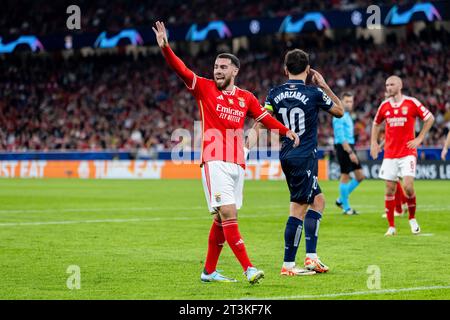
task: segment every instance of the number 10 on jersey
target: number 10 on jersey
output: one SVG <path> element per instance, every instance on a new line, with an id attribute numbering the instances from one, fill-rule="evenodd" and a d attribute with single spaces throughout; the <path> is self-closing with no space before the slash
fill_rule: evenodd
<path id="1" fill-rule="evenodd" d="M 282 116 L 285 126 L 296 133 L 300 136 L 305 132 L 305 114 L 304 112 L 301 108 L 297 107 L 296 107 L 288 109 L 286 108 L 280 108 L 278 111 Z"/>

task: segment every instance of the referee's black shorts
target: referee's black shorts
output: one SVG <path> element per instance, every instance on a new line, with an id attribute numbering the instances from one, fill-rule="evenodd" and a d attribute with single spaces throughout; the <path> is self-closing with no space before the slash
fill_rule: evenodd
<path id="1" fill-rule="evenodd" d="M 351 160 L 348 153 L 344 150 L 342 144 L 335 144 L 336 155 L 340 166 L 340 169 L 342 174 L 349 174 L 349 173 L 362 168 L 360 162 L 357 164 L 351 161 Z M 353 151 L 355 151 L 354 149 L 354 145 L 350 145 Z"/>

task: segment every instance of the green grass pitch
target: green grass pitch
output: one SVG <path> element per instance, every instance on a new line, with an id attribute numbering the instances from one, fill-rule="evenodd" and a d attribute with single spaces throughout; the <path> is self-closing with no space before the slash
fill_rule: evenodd
<path id="1" fill-rule="evenodd" d="M 225 274 L 238 279 L 239 283 L 217 284 L 201 283 L 199 277 L 203 267 L 211 218 L 207 211 L 201 182 L 194 180 L 174 181 L 64 180 L 10 180 L 0 179 L 0 299 L 250 299 L 254 298 L 297 299 L 450 299 L 450 293 L 450 219 L 449 181 L 416 181 L 418 204 L 417 217 L 422 229 L 422 236 L 411 235 L 407 218 L 397 218 L 398 237 L 384 238 L 388 222 L 380 217 L 384 210 L 384 185 L 382 181 L 365 181 L 351 196 L 352 206 L 361 213 L 357 216 L 343 216 L 334 204 L 338 182 L 322 182 L 321 186 L 327 200 L 327 206 L 321 223 L 318 250 L 319 256 L 330 268 L 330 273 L 305 277 L 281 277 L 279 273 L 282 261 L 284 244 L 283 235 L 288 212 L 288 191 L 284 181 L 246 181 L 244 193 L 244 206 L 239 213 L 240 230 L 253 264 L 265 271 L 266 277 L 261 284 L 251 286 L 245 280 L 241 268 L 227 245 L 224 249 L 218 267 Z M 66 283 L 71 274 L 66 271 L 71 264 L 80 267 L 81 289 L 69 290 Z M 380 288 L 368 287 L 369 265 L 380 269 Z M 303 234 L 297 258 L 298 263 L 303 263 L 305 247 Z"/>

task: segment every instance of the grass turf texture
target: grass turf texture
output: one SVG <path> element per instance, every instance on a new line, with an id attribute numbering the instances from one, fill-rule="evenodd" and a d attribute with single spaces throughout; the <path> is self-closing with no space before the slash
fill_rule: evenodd
<path id="1" fill-rule="evenodd" d="M 241 268 L 227 245 L 222 252 L 218 267 L 225 275 L 237 278 L 239 283 L 213 284 L 201 283 L 199 277 L 203 267 L 211 218 L 208 214 L 200 181 L 40 180 L 0 180 L 0 299 L 221 299 L 278 298 L 359 299 L 450 299 L 450 289 L 367 293 L 368 266 L 375 265 L 381 269 L 381 290 L 441 286 L 450 285 L 450 275 L 446 266 L 450 265 L 449 233 L 450 200 L 447 181 L 416 181 L 418 203 L 417 218 L 424 236 L 411 235 L 407 218 L 396 218 L 399 235 L 390 239 L 383 236 L 387 228 L 387 221 L 381 218 L 384 208 L 384 185 L 382 181 L 364 181 L 351 196 L 352 206 L 361 213 L 357 216 L 344 216 L 334 204 L 338 188 L 338 182 L 322 182 L 321 186 L 327 199 L 327 207 L 321 223 L 318 250 L 319 256 L 331 268 L 328 274 L 294 278 L 279 276 L 284 244 L 283 235 L 288 212 L 288 191 L 284 181 L 246 181 L 244 193 L 244 207 L 239 213 L 240 230 L 253 263 L 265 271 L 266 277 L 260 285 L 251 286 L 245 280 Z M 69 265 L 78 265 L 81 271 L 81 290 L 69 290 L 66 285 L 69 275 L 66 271 Z M 305 250 L 303 233 L 297 259 L 300 265 L 303 261 Z M 338 295 L 352 292 L 365 292 L 357 295 Z"/>

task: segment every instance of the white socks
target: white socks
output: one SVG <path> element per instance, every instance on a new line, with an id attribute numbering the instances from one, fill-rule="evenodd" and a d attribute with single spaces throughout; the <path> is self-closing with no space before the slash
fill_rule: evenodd
<path id="1" fill-rule="evenodd" d="M 307 253 L 306 256 L 307 257 L 311 259 L 317 259 L 317 253 Z"/>
<path id="2" fill-rule="evenodd" d="M 291 268 L 295 267 L 295 262 L 285 262 L 283 263 L 283 267 L 284 267 L 288 269 L 293 269 Z"/>

